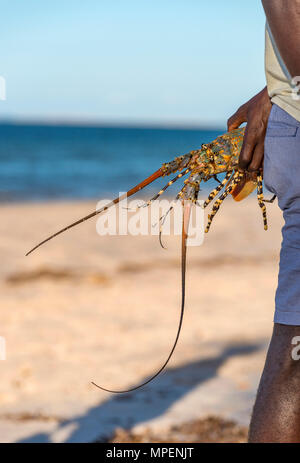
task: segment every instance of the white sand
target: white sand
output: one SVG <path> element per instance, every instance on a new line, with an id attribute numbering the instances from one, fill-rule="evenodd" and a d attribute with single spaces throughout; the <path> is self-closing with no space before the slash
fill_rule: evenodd
<path id="1" fill-rule="evenodd" d="M 94 209 L 95 203 L 66 203 L 1 205 L 0 335 L 7 339 L 7 360 L 0 362 L 2 380 L 0 384 L 0 442 L 23 441 L 55 442 L 70 441 L 89 441 L 112 432 L 116 426 L 159 427 L 212 414 L 232 418 L 247 424 L 271 332 L 280 242 L 281 217 L 276 204 L 268 206 L 270 231 L 264 232 L 260 210 L 254 198 L 237 204 L 230 198 L 224 204 L 202 246 L 188 249 L 186 314 L 181 338 L 167 372 L 146 388 L 128 396 L 115 396 L 102 392 L 89 383 L 93 380 L 107 387 L 124 388 L 137 384 L 155 371 L 167 355 L 176 333 L 180 304 L 180 240 L 176 237 L 167 238 L 168 251 L 161 250 L 156 237 L 98 237 L 95 228 L 95 220 L 86 223 L 51 242 L 26 259 L 23 255 L 32 245 L 58 228 Z"/>

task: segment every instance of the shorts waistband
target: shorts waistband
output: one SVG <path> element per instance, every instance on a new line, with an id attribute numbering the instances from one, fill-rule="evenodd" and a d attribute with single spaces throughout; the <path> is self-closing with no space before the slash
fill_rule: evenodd
<path id="1" fill-rule="evenodd" d="M 292 116 L 284 110 L 277 105 L 277 104 L 273 103 L 271 111 L 269 118 L 269 121 L 274 122 L 283 123 L 288 125 L 300 127 L 300 122 L 298 121 Z"/>

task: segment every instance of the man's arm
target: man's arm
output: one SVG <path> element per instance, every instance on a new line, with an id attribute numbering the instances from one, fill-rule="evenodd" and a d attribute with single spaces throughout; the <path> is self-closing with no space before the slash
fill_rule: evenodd
<path id="1" fill-rule="evenodd" d="M 240 126 L 243 122 L 247 122 L 247 126 L 243 146 L 241 151 L 239 164 L 241 168 L 250 171 L 258 170 L 262 166 L 264 151 L 264 141 L 268 119 L 271 108 L 271 104 L 266 87 L 253 98 L 239 108 L 237 112 L 228 120 L 228 130 L 232 130 Z M 263 5 L 270 28 L 281 56 L 292 78 L 300 75 L 300 0 L 262 0 Z"/>
<path id="2" fill-rule="evenodd" d="M 300 75 L 300 0 L 262 0 L 262 2 L 269 25 L 280 54 L 292 78 Z"/>

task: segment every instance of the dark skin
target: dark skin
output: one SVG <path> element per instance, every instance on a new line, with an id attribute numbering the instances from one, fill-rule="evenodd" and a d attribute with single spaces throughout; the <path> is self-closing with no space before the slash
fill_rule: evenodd
<path id="1" fill-rule="evenodd" d="M 262 2 L 270 28 L 281 56 L 289 71 L 291 77 L 300 76 L 300 60 L 299 47 L 300 41 L 300 0 L 263 0 Z"/>
<path id="2" fill-rule="evenodd" d="M 268 94 L 267 87 L 266 87 L 246 103 L 239 108 L 234 115 L 230 117 L 227 123 L 229 131 L 238 128 L 242 123 L 247 122 L 242 150 L 240 155 L 239 162 L 240 168 L 249 172 L 254 172 L 258 170 L 262 167 L 264 152 L 264 142 L 268 120 L 272 105 Z"/>
<path id="3" fill-rule="evenodd" d="M 249 443 L 268 442 L 281 443 L 300 442 L 300 360 L 293 359 L 291 354 L 294 347 L 291 340 L 296 336 L 300 336 L 300 326 L 274 324 L 273 334 L 269 348 L 263 373 L 260 383 L 250 425 L 249 438 Z M 271 104 L 266 87 L 261 92 L 239 108 L 237 112 L 228 120 L 228 130 L 238 128 L 243 122 L 247 122 L 247 126 L 239 164 L 240 168 L 249 172 L 253 172 L 263 168 L 264 142 L 268 119 L 271 108 Z M 291 77 L 300 76 L 300 0 L 262 0 L 263 5 L 270 28 L 280 53 L 290 73 Z"/>
<path id="4" fill-rule="evenodd" d="M 300 360 L 294 360 L 292 357 L 292 350 L 296 347 L 292 343 L 292 339 L 296 336 L 300 336 L 300 327 L 278 324 L 274 324 L 273 334 L 268 352 L 264 369 L 260 383 L 254 408 L 249 433 L 249 443 L 300 443 L 300 395 L 299 391 L 300 381 Z"/>
<path id="5" fill-rule="evenodd" d="M 251 172 L 259 170 L 263 166 L 264 141 L 271 104 L 266 87 L 246 103 L 240 107 L 234 115 L 230 117 L 227 123 L 229 131 L 239 127 L 242 123 L 247 122 L 244 142 L 240 157 L 240 168 Z M 300 0 L 262 0 L 263 5 L 270 28 L 280 53 L 292 77 L 300 76 Z"/>

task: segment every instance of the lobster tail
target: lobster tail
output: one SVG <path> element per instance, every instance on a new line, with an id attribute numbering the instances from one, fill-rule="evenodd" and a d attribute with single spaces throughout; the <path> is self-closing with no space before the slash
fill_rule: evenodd
<path id="1" fill-rule="evenodd" d="M 111 201 L 111 202 L 102 208 L 93 212 L 86 216 L 74 222 L 53 234 L 45 239 L 39 243 L 26 253 L 26 257 L 41 246 L 55 237 L 76 226 L 95 216 L 100 214 L 108 209 L 114 205 L 118 204 L 120 202 L 124 199 L 133 195 L 144 188 L 157 179 L 165 174 L 161 168 L 155 172 L 147 178 L 131 189 L 127 192 Z"/>

